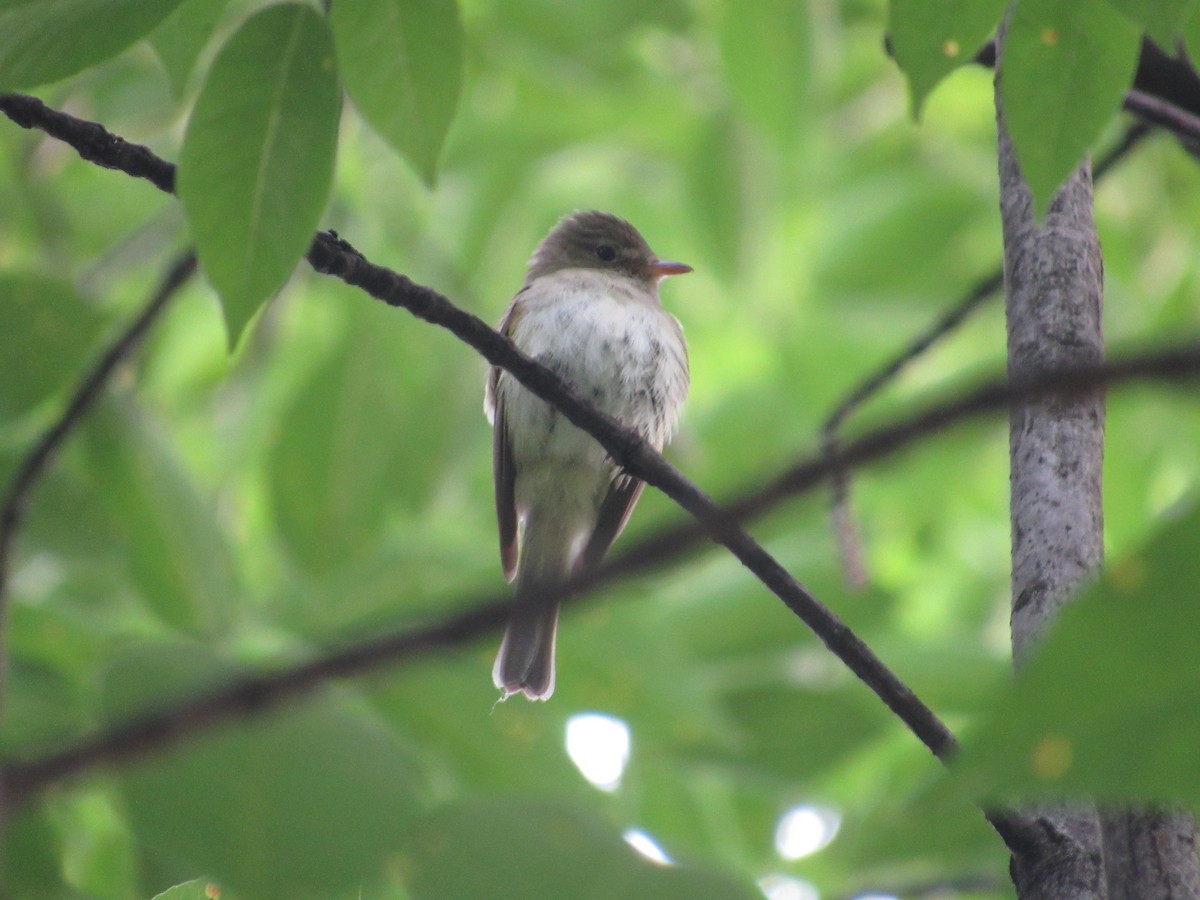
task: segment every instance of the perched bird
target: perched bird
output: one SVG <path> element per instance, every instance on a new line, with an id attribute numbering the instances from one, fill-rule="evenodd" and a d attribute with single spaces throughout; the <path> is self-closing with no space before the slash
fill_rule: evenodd
<path id="1" fill-rule="evenodd" d="M 532 255 L 523 286 L 509 306 L 498 328 L 525 353 L 559 374 L 577 394 L 642 436 L 660 450 L 674 431 L 689 385 L 687 350 L 680 323 L 662 308 L 657 287 L 665 276 L 693 271 L 689 265 L 659 259 L 636 229 L 626 221 L 604 212 L 588 211 L 567 216 L 554 227 Z M 501 559 L 506 578 L 516 581 L 512 614 L 492 673 L 505 698 L 521 691 L 530 699 L 548 699 L 555 684 L 555 636 L 559 604 L 547 594 L 576 572 L 597 565 L 626 523 L 645 483 L 622 472 L 599 443 L 495 366 L 487 379 L 485 410 L 494 428 L 493 464 Z"/>

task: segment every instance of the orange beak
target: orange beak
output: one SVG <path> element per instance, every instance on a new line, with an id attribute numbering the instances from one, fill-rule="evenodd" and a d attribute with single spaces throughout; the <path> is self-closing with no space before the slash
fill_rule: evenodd
<path id="1" fill-rule="evenodd" d="M 693 267 L 684 263 L 657 259 L 648 266 L 651 275 L 661 278 L 668 276 L 688 273 L 693 271 Z"/>

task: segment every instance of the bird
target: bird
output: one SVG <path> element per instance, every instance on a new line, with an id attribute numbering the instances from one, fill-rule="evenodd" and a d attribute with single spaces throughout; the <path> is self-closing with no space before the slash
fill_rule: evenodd
<path id="1" fill-rule="evenodd" d="M 573 213 L 561 219 L 536 248 L 529 261 L 523 285 L 506 310 L 497 328 L 523 352 L 558 374 L 575 393 L 638 434 L 660 451 L 674 434 L 689 387 L 688 352 L 681 324 L 660 303 L 659 285 L 665 277 L 694 271 L 690 265 L 659 258 L 634 226 L 612 214 L 593 210 Z M 484 408 L 493 428 L 493 473 L 502 569 L 515 586 L 509 621 L 493 668 L 493 680 L 503 699 L 522 692 L 529 700 L 549 699 L 555 687 L 555 641 L 560 602 L 551 594 L 573 575 L 595 568 L 623 529 L 644 488 L 644 482 L 622 470 L 597 441 L 499 367 L 491 367 L 487 377 Z"/>

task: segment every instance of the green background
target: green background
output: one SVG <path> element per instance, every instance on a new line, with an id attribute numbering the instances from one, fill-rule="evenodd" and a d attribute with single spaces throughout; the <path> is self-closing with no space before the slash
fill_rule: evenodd
<path id="1" fill-rule="evenodd" d="M 739 563 L 712 547 L 575 604 L 561 620 L 558 691 L 548 704 L 496 703 L 489 673 L 498 636 L 333 687 L 281 713 L 237 723 L 156 758 L 55 791 L 11 824 L 5 856 L 9 889 L 21 897 L 147 897 L 201 877 L 223 886 L 223 897 L 755 897 L 757 879 L 786 874 L 831 897 L 969 879 L 957 896 L 1008 896 L 1005 852 L 972 803 L 993 791 L 1028 791 L 1021 753 L 1040 733 L 1009 730 L 1007 424 L 1000 414 L 916 446 L 856 476 L 852 490 L 871 586 L 845 586 L 823 492 L 785 504 L 752 528 L 783 564 L 847 621 L 957 733 L 981 738 L 950 780 L 926 751 Z M 842 396 L 1000 261 L 992 72 L 959 68 L 925 99 L 916 124 L 904 77 L 882 47 L 889 10 L 874 0 L 746 4 L 463 0 L 457 29 L 430 3 L 431 61 L 385 56 L 385 80 L 348 53 L 380 36 L 351 21 L 333 35 L 347 89 L 328 204 L 314 223 L 337 231 L 370 259 L 432 286 L 489 322 L 499 318 L 537 241 L 563 213 L 597 207 L 631 219 L 660 254 L 696 267 L 662 291 L 689 338 L 694 387 L 669 459 L 718 500 L 755 485 L 817 448 L 820 422 Z M 425 622 L 503 590 L 493 518 L 489 429 L 481 411 L 484 363 L 459 341 L 301 265 L 228 353 L 225 310 L 202 280 L 182 291 L 40 486 L 18 540 L 2 750 L 24 757 L 248 668 L 282 666 L 354 639 Z M 0 473 L 4 478 L 76 380 L 192 238 L 176 199 L 78 159 L 70 148 L 0 121 Z M 1168 136 L 1155 136 L 1097 188 L 1096 213 L 1105 252 L 1107 337 L 1113 348 L 1146 348 L 1196 330 L 1200 175 Z M 1141 386 L 1110 393 L 1104 500 L 1108 551 L 1155 573 L 1128 590 L 1138 610 L 1194 593 L 1190 518 L 1139 556 L 1167 513 L 1187 501 L 1200 468 L 1200 414 L 1188 390 Z M 1137 638 L 1121 619 L 1061 648 L 1077 692 L 1097 689 L 1088 671 L 1122 660 L 1122 702 L 1066 732 L 1082 748 L 1069 790 L 1195 799 L 1180 776 L 1200 739 L 1196 707 L 1167 704 L 1161 716 L 1121 719 L 1196 664 L 1188 628 L 1159 628 Z M 217 51 L 258 5 L 189 0 L 151 36 L 107 63 L 36 93 L 174 161 L 187 157 L 188 114 Z M 1003 371 L 1005 326 L 998 298 L 907 370 L 850 425 L 853 433 Z M 580 711 L 620 717 L 632 731 L 631 763 L 615 792 L 592 788 L 565 755 L 565 723 Z M 798 803 L 837 809 L 841 827 L 826 849 L 793 862 L 772 844 L 779 816 Z M 449 124 L 435 177 L 436 134 L 416 133 L 354 91 L 392 90 Z M 618 549 L 684 515 L 648 490 Z M 632 827 L 648 832 L 679 866 L 652 867 L 619 840 Z M 1109 738 L 1133 726 L 1152 769 L 1123 782 L 1129 751 Z M 1107 106 L 1095 116 L 1101 149 L 1121 133 Z"/>

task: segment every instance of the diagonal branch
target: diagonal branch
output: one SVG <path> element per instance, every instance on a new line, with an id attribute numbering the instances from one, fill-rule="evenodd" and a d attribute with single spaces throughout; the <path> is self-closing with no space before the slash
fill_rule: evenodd
<path id="1" fill-rule="evenodd" d="M 801 584 L 738 524 L 637 434 L 574 395 L 560 376 L 521 353 L 511 342 L 477 317 L 455 306 L 440 293 L 369 261 L 333 233 L 317 233 L 306 257 L 316 271 L 332 275 L 393 307 L 402 307 L 419 318 L 446 329 L 479 352 L 490 363 L 505 369 L 534 394 L 556 406 L 570 422 L 591 434 L 623 469 L 662 491 L 700 521 L 712 539 L 726 547 L 809 627 L 815 635 L 883 701 L 936 756 L 945 757 L 956 744 L 950 731 L 843 621 Z M 86 157 L 102 165 L 123 170 L 131 159 L 135 175 L 148 178 L 165 191 L 173 185 L 174 167 L 142 147 L 133 147 L 95 123 L 85 123 L 51 109 L 34 98 L 0 94 L 0 109 L 24 127 L 41 127 L 72 144 L 75 139 L 85 142 Z"/>
<path id="2" fill-rule="evenodd" d="M 757 514 L 843 468 L 886 455 L 918 437 L 947 427 L 952 421 L 1042 394 L 1085 390 L 1109 379 L 1176 378 L 1200 373 L 1200 348 L 1193 346 L 1129 360 L 1122 364 L 1063 372 L 1021 386 L 987 385 L 955 402 L 933 408 L 852 443 L 836 458 L 818 458 L 800 463 L 724 512 L 640 439 L 571 394 L 558 377 L 521 354 L 510 342 L 433 290 L 369 262 L 333 234 L 317 234 L 307 256 L 313 266 L 457 335 L 494 364 L 505 368 L 534 393 L 559 407 L 570 421 L 589 432 L 628 470 L 661 489 L 702 522 L 679 546 L 697 544 L 705 532 L 729 548 L 831 648 L 941 760 L 953 753 L 955 739 L 940 721 L 838 618 L 805 590 L 740 527 L 737 520 Z M 499 625 L 508 600 L 495 599 L 429 627 L 358 644 L 290 669 L 254 676 L 84 738 L 61 751 L 27 762 L 10 762 L 0 775 L 0 801 L 25 802 L 52 784 L 96 768 L 128 761 L 234 717 L 261 713 L 337 677 L 344 677 L 463 642 Z M 98 163 L 147 178 L 166 190 L 173 184 L 174 167 L 143 148 L 132 147 L 93 123 L 81 123 L 30 98 L 0 94 L 0 110 L 27 127 L 36 126 L 88 142 L 86 150 Z M 589 581 L 568 585 L 565 591 L 579 592 L 634 567 L 629 553 Z M 1026 838 L 1023 822 L 991 814 L 989 818 L 1010 846 Z M 642 566 L 657 564 L 659 557 L 643 553 Z"/>
<path id="3" fill-rule="evenodd" d="M 1003 268 L 999 266 L 972 285 L 958 301 L 891 358 L 857 383 L 830 412 L 822 425 L 822 447 L 829 458 L 835 457 L 841 442 L 840 431 L 851 415 L 895 380 L 905 368 L 960 326 L 1003 287 Z M 865 582 L 866 578 L 849 499 L 849 472 L 836 470 L 832 476 L 832 505 L 835 531 L 849 584 L 857 586 Z M 1094 166 L 1093 180 L 1099 182 L 1153 130 L 1149 124 L 1140 120 L 1127 128 L 1122 137 Z M 1172 107 L 1161 113 L 1165 117 L 1171 115 Z M 1146 115 L 1149 119 L 1148 108 L 1154 98 L 1148 98 Z M 1135 91 L 1130 91 L 1130 102 L 1134 102 Z"/>
<path id="4" fill-rule="evenodd" d="M 190 250 L 177 260 L 169 269 L 147 303 L 127 327 L 111 344 L 94 367 L 84 375 L 58 419 L 45 431 L 19 463 L 0 503 L 0 696 L 2 696 L 6 669 L 4 648 L 9 579 L 16 536 L 33 492 L 57 451 L 68 436 L 81 421 L 110 380 L 117 366 L 129 355 L 170 300 L 195 272 L 196 257 Z"/>
<path id="5" fill-rule="evenodd" d="M 335 680 L 410 662 L 432 652 L 460 646 L 499 628 L 507 616 L 508 596 L 500 595 L 465 604 L 464 610 L 432 624 L 359 642 L 304 663 L 270 673 L 251 675 L 81 738 L 60 749 L 28 761 L 9 760 L 0 765 L 0 797 L 13 806 L 29 802 L 50 787 L 99 769 L 122 765 L 229 721 L 263 714 Z M 1200 344 L 1192 344 L 1100 364 L 1044 374 L 1019 387 L 998 380 L 879 428 L 846 445 L 840 457 L 832 461 L 819 454 L 782 474 L 764 489 L 726 507 L 743 515 L 754 516 L 784 498 L 815 488 L 841 467 L 872 463 L 961 422 L 1007 409 L 1011 404 L 1056 394 L 1065 396 L 1134 381 L 1151 380 L 1173 383 L 1200 377 Z M 585 592 L 658 565 L 698 545 L 705 534 L 694 522 L 685 527 L 669 529 L 644 541 L 596 571 L 562 588 L 564 599 L 577 598 Z M 1020 838 L 1020 825 L 993 813 L 990 817 L 1010 844 Z"/>
<path id="6" fill-rule="evenodd" d="M 51 108 L 35 97 L 13 93 L 0 94 L 0 110 L 19 126 L 28 129 L 37 129 L 68 144 L 84 159 L 102 167 L 121 171 L 131 176 L 148 180 L 163 192 L 174 194 L 175 166 L 157 156 L 145 146 L 131 143 L 113 134 L 98 123 L 83 120 Z"/>
<path id="7" fill-rule="evenodd" d="M 736 521 L 637 434 L 573 394 L 564 381 L 555 373 L 523 354 L 507 339 L 477 317 L 457 307 L 435 291 L 366 260 L 341 241 L 322 232 L 315 239 L 307 257 L 315 270 L 333 275 L 392 306 L 402 306 L 421 319 L 445 328 L 476 349 L 489 363 L 504 368 L 533 393 L 557 407 L 570 422 L 593 436 L 623 469 L 663 492 L 700 522 L 709 537 L 726 548 L 806 624 L 821 641 L 884 702 L 935 755 L 943 758 L 956 744 L 949 730 L 840 618 L 791 575 Z"/>

